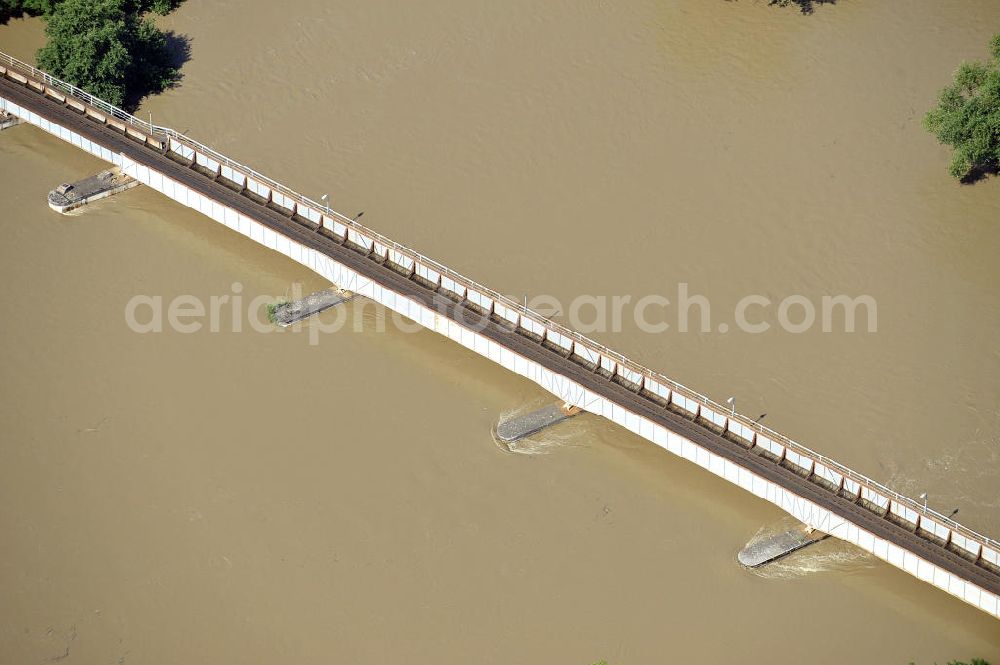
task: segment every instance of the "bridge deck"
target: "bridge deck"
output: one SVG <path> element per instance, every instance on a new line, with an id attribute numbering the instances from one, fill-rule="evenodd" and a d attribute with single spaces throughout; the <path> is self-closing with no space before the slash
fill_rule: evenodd
<path id="1" fill-rule="evenodd" d="M 194 189 L 300 243 L 317 250 L 364 276 L 442 313 L 461 324 L 475 326 L 482 334 L 522 356 L 566 377 L 734 463 L 844 518 L 880 538 L 887 540 L 964 579 L 995 594 L 1000 594 L 1000 575 L 868 509 L 737 443 L 602 375 L 483 315 L 465 303 L 457 303 L 389 267 L 372 260 L 339 240 L 316 231 L 315 226 L 296 221 L 167 156 L 141 144 L 110 128 L 78 114 L 62 104 L 0 76 L 0 94 L 12 101 Z"/>

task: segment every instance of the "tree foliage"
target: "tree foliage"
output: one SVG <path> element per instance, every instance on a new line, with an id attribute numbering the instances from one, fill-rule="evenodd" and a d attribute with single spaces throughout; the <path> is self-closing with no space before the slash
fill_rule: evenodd
<path id="1" fill-rule="evenodd" d="M 5 23 L 9 18 L 20 17 L 24 15 L 35 16 L 50 16 L 59 0 L 0 0 L 0 23 Z"/>
<path id="2" fill-rule="evenodd" d="M 181 4 L 182 0 L 144 0 L 137 3 L 139 13 L 151 11 L 161 15 L 166 15 Z"/>
<path id="3" fill-rule="evenodd" d="M 56 7 L 63 0 L 0 0 L 0 24 L 7 22 L 11 18 L 20 17 L 25 15 L 50 17 L 54 12 Z M 150 12 L 165 15 L 181 4 L 182 0 L 129 0 L 125 5 L 127 11 L 139 14 Z"/>
<path id="4" fill-rule="evenodd" d="M 965 62 L 956 70 L 953 83 L 941 91 L 937 107 L 926 114 L 924 121 L 925 128 L 936 136 L 940 142 L 953 147 L 953 155 L 949 170 L 954 177 L 966 180 L 974 179 L 983 172 L 1000 167 L 1000 34 L 992 39 L 990 46 L 991 58 L 988 62 Z"/>
<path id="5" fill-rule="evenodd" d="M 145 95 L 159 92 L 172 85 L 180 78 L 168 42 L 168 35 L 159 30 L 146 15 L 151 12 L 166 14 L 178 6 L 182 0 L 0 0 L 0 22 L 25 15 L 46 17 L 47 44 L 38 51 L 36 58 L 39 67 L 118 106 L 131 108 Z"/>

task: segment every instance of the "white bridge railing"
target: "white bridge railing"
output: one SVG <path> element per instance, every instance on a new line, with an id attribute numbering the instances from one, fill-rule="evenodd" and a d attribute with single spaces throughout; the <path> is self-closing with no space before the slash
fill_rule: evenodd
<path id="1" fill-rule="evenodd" d="M 794 441 L 789 438 L 658 373 L 585 336 L 535 312 L 525 306 L 345 216 L 171 128 L 154 125 L 0 51 L 0 68 L 29 78 L 93 108 L 152 138 L 162 140 L 166 148 L 186 157 L 300 216 L 311 220 L 428 281 L 529 332 L 682 409 L 743 440 L 749 446 L 757 445 L 808 475 L 821 478 L 843 491 L 936 536 L 975 557 L 1000 568 L 1000 542 L 962 525 L 944 515 Z"/>

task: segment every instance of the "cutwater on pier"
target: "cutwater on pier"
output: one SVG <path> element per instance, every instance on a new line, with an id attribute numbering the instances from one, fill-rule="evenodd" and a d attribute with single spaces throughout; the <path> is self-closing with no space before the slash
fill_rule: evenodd
<path id="1" fill-rule="evenodd" d="M 119 167 L 113 167 L 73 183 L 64 183 L 49 193 L 47 198 L 49 207 L 55 211 L 64 214 L 88 204 L 127 190 L 139 185 L 137 181 L 121 173 Z"/>

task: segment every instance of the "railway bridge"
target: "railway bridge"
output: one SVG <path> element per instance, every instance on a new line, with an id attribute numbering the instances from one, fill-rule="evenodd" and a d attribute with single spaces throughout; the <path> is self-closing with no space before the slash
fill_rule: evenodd
<path id="1" fill-rule="evenodd" d="M 6 54 L 0 53 L 0 109 L 116 166 L 141 183 L 310 268 L 339 287 L 370 298 L 543 387 L 563 401 L 607 419 L 774 504 L 811 527 L 844 540 L 1000 619 L 1000 542 L 979 533 L 728 408 L 384 236 L 170 128 L 150 124 Z"/>

